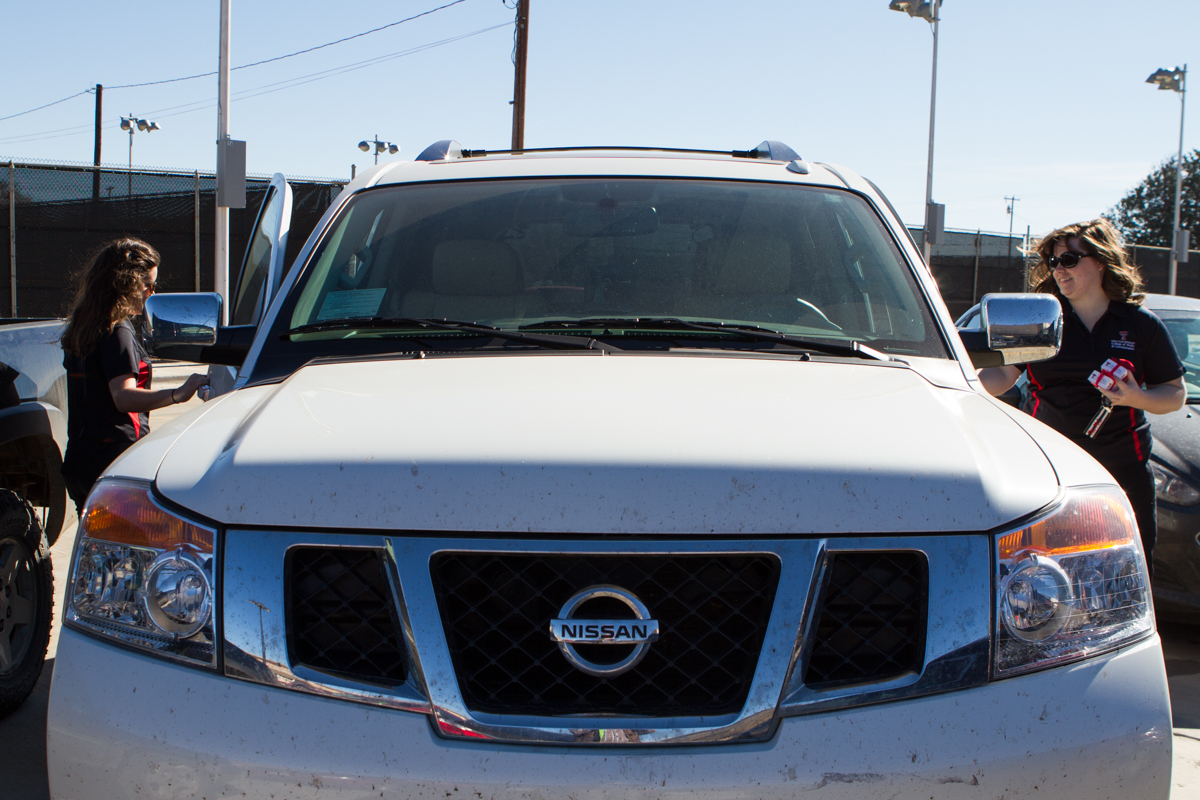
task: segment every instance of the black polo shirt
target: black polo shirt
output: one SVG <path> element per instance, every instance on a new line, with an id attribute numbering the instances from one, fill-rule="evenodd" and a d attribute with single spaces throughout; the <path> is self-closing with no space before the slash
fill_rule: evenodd
<path id="1" fill-rule="evenodd" d="M 149 357 L 138 334 L 129 320 L 123 320 L 114 326 L 112 331 L 101 338 L 94 352 L 82 359 L 64 351 L 64 363 L 67 373 L 69 442 L 87 441 L 93 444 L 122 443 L 126 447 L 149 433 L 148 414 L 144 412 L 122 412 L 117 410 L 109 386 L 110 380 L 129 374 L 135 375 L 136 387 L 146 389 L 152 388 L 152 371 Z"/>
<path id="2" fill-rule="evenodd" d="M 1149 459 L 1151 442 L 1149 424 L 1143 411 L 1126 406 L 1116 406 L 1094 439 L 1086 437 L 1084 432 L 1101 405 L 1102 394 L 1086 379 L 1108 359 L 1126 359 L 1134 364 L 1134 377 L 1138 384 L 1151 386 L 1171 381 L 1183 375 L 1184 370 L 1171 338 L 1162 321 L 1150 311 L 1137 305 L 1112 301 L 1107 310 L 1090 332 L 1068 302 L 1063 302 L 1064 324 L 1062 347 L 1054 359 L 1025 365 L 1030 391 L 1024 408 L 1027 412 L 1069 438 L 1107 467 L 1128 466 Z"/>

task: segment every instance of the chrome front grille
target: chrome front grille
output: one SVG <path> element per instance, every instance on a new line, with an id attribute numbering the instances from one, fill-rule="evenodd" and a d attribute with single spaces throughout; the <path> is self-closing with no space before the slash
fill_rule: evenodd
<path id="1" fill-rule="evenodd" d="M 469 710 L 495 714 L 560 715 L 692 716 L 732 714 L 741 710 L 749 691 L 779 578 L 779 559 L 770 555 L 525 555 L 501 553 L 455 552 L 437 554 L 430 567 L 459 687 Z M 599 585 L 618 585 L 640 598 L 660 625 L 661 635 L 638 666 L 616 677 L 596 677 L 575 669 L 548 634 L 549 624 L 568 599 L 584 588 Z M 593 661 L 611 663 L 626 657 L 631 645 L 579 645 Z"/>
<path id="2" fill-rule="evenodd" d="M 222 662 L 226 676 L 400 711 L 430 714 L 435 731 L 446 737 L 530 744 L 645 744 L 765 741 L 784 717 L 896 700 L 986 683 L 991 622 L 990 539 L 986 534 L 812 539 L 517 540 L 233 529 L 226 534 L 223 579 Z M 646 604 L 662 633 L 624 682 L 572 670 L 549 635 L 549 623 L 571 592 L 605 582 L 622 586 Z M 593 662 L 618 658 L 627 645 L 578 645 Z M 620 617 L 612 607 L 586 614 L 588 618 Z"/>

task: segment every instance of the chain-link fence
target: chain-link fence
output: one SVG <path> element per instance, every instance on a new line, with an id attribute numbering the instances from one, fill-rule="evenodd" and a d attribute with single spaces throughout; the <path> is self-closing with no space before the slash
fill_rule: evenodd
<path id="1" fill-rule="evenodd" d="M 212 291 L 215 212 L 215 178 L 212 173 L 18 162 L 0 165 L 0 255 L 9 279 L 0 281 L 0 316 L 49 317 L 66 315 L 71 299 L 71 275 L 86 265 L 91 255 L 105 242 L 122 235 L 138 236 L 156 247 L 164 259 L 159 278 L 160 291 Z M 1022 237 L 959 230 L 946 232 L 946 243 L 932 247 L 931 268 L 951 313 L 956 317 L 989 292 L 1017 292 L 1025 290 L 1026 270 Z M 293 192 L 293 212 L 286 259 L 290 263 L 344 183 L 336 180 L 289 179 Z M 230 271 L 235 275 L 270 178 L 264 176 L 248 178 L 246 209 L 230 209 Z M 1148 292 L 1167 292 L 1168 248 L 1132 247 L 1132 257 L 1141 267 Z M 1178 294 L 1200 298 L 1200 273 L 1181 264 L 1176 284 Z M 913 228 L 913 239 L 921 243 L 921 229 Z M 1200 264 L 1200 253 L 1194 253 L 1189 264 Z"/>
<path id="2" fill-rule="evenodd" d="M 1027 244 L 1023 237 L 994 233 L 975 232 L 958 230 L 945 232 L 945 243 L 931 247 L 931 270 L 952 316 L 956 318 L 989 292 L 1027 292 L 1027 270 L 1036 260 L 1028 262 L 1023 252 Z M 1139 265 L 1145 285 L 1144 290 L 1153 293 L 1167 293 L 1170 248 L 1129 246 L 1129 254 L 1133 262 Z M 1189 264 L 1179 264 L 1176 294 L 1191 297 L 1200 297 L 1200 271 L 1188 267 L 1200 264 L 1200 252 L 1191 251 Z M 910 231 L 918 245 L 922 240 L 922 230 L 913 227 Z"/>
<path id="3" fill-rule="evenodd" d="M 956 318 L 988 292 L 1021 292 L 1024 286 L 1025 262 L 1022 252 L 1023 238 L 977 231 L 946 231 L 944 244 L 931 246 L 930 268 L 952 316 Z M 918 246 L 922 243 L 922 230 L 913 227 L 910 231 Z"/>
<path id="4" fill-rule="evenodd" d="M 8 279 L 0 281 L 0 316 L 49 317 L 66 315 L 72 298 L 72 277 L 106 241 L 125 235 L 141 237 L 159 251 L 163 259 L 158 281 L 161 292 L 213 291 L 214 271 L 215 178 L 212 173 L 52 164 L 12 162 L 0 165 L 0 261 Z M 286 256 L 290 263 L 344 183 L 337 180 L 289 179 L 293 192 L 293 212 Z M 247 207 L 230 210 L 230 273 L 235 276 L 270 179 L 266 175 L 247 178 Z"/>

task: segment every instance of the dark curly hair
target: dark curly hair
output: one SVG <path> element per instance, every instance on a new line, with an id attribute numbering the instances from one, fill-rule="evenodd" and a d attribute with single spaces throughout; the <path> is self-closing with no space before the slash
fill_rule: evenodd
<path id="1" fill-rule="evenodd" d="M 150 271 L 160 265 L 160 254 L 150 245 L 139 239 L 128 237 L 109 242 L 101 248 L 87 267 L 75 276 L 77 289 L 67 325 L 61 338 L 63 349 L 81 358 L 90 355 L 102 337 L 111 332 L 118 322 L 142 313 L 144 295 Z"/>
<path id="2" fill-rule="evenodd" d="M 1052 293 L 1062 299 L 1049 264 L 1049 260 L 1058 244 L 1075 237 L 1081 242 L 1086 255 L 1092 256 L 1103 265 L 1102 287 L 1109 300 L 1140 305 L 1145 297 L 1142 293 L 1143 283 L 1139 267 L 1127 259 L 1127 252 L 1121 235 L 1108 219 L 1101 218 L 1062 227 L 1041 238 L 1032 250 L 1040 259 L 1030 272 L 1030 282 L 1036 292 Z"/>

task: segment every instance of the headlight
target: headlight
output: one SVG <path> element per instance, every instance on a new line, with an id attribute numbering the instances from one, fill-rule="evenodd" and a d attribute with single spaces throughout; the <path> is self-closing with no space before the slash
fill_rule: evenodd
<path id="1" fill-rule="evenodd" d="M 1151 462 L 1151 468 L 1154 480 L 1156 498 L 1178 506 L 1188 507 L 1200 504 L 1200 491 L 1189 483 L 1164 466 Z"/>
<path id="2" fill-rule="evenodd" d="M 1121 489 L 1104 486 L 1069 489 L 1057 507 L 1020 529 L 997 536 L 997 607 L 995 665 L 995 677 L 1006 677 L 1091 656 L 1130 643 L 1155 630 L 1148 577 L 1134 516 Z"/>
<path id="3" fill-rule="evenodd" d="M 68 596 L 66 620 L 80 630 L 187 663 L 215 667 L 214 596 L 213 571 L 216 532 L 178 517 L 153 502 L 148 484 L 123 480 L 105 480 L 94 489 L 82 516 Z"/>

